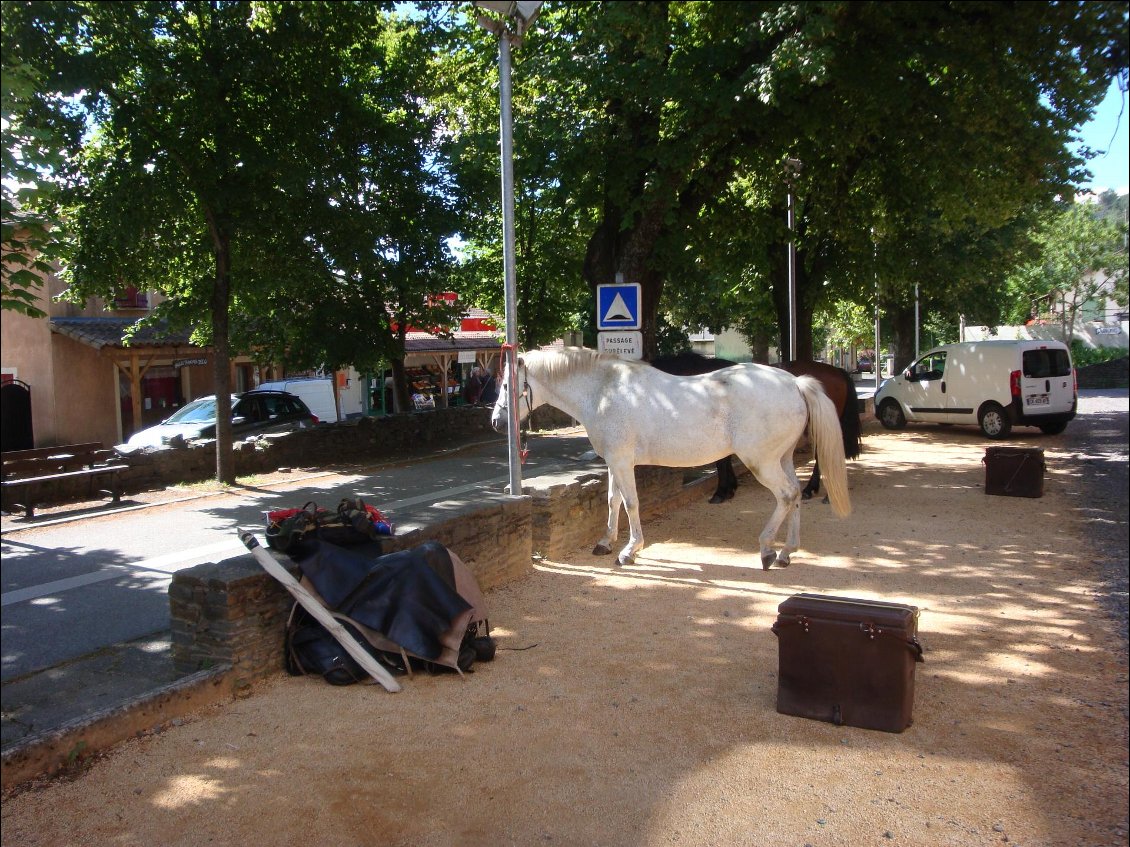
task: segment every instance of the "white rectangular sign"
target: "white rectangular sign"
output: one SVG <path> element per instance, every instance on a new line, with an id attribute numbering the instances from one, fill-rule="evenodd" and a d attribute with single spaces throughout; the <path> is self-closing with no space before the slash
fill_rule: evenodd
<path id="1" fill-rule="evenodd" d="M 597 349 L 601 352 L 611 353 L 626 359 L 641 359 L 643 354 L 642 341 L 642 331 L 600 331 L 598 335 Z"/>

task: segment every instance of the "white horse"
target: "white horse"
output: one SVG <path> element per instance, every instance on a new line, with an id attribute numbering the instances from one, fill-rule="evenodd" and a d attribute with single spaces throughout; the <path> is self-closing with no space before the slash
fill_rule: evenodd
<path id="1" fill-rule="evenodd" d="M 838 418 L 833 404 L 814 377 L 794 377 L 783 369 L 754 364 L 744 364 L 697 376 L 673 376 L 646 365 L 576 347 L 558 351 L 533 351 L 518 357 L 519 418 L 546 402 L 569 414 L 584 426 L 595 451 L 604 458 L 609 471 L 608 530 L 592 551 L 596 554 L 609 554 L 618 534 L 620 504 L 627 512 L 630 531 L 628 543 L 619 553 L 619 564 L 630 564 L 644 544 L 634 472 L 636 464 L 696 468 L 734 453 L 777 500 L 776 508 L 759 536 L 762 567 L 768 569 L 774 562 L 787 567 L 792 553 L 799 547 L 800 487 L 792 459 L 795 446 L 809 424 L 809 434 L 825 480 L 830 504 L 840 518 L 851 514 L 844 451 Z M 507 432 L 510 371 L 508 366 L 491 421 L 496 431 Z M 777 554 L 772 547 L 780 526 L 788 518 L 786 543 Z"/>

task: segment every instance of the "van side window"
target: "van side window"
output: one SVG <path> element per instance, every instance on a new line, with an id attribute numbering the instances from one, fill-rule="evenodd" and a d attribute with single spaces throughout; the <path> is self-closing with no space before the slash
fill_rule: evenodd
<path id="1" fill-rule="evenodd" d="M 926 356 L 919 360 L 913 365 L 912 374 L 915 380 L 920 381 L 940 380 L 944 373 L 946 355 L 943 351 Z"/>
<path id="2" fill-rule="evenodd" d="M 1024 376 L 1028 378 L 1046 378 L 1066 376 L 1070 375 L 1070 361 L 1067 351 L 1060 349 L 1038 349 L 1024 351 L 1022 357 L 1022 365 Z"/>

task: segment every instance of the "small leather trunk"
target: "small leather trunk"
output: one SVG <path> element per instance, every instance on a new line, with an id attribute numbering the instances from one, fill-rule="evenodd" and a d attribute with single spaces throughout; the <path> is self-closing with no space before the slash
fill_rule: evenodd
<path id="1" fill-rule="evenodd" d="M 986 469 L 985 494 L 1038 498 L 1043 494 L 1045 463 L 1043 450 L 1039 448 L 1030 448 L 1002 446 L 987 448 L 983 461 Z"/>
<path id="2" fill-rule="evenodd" d="M 912 722 L 915 664 L 922 661 L 922 649 L 917 638 L 918 607 L 901 604 L 803 593 L 792 596 L 779 605 L 778 617 L 772 627 L 779 644 L 777 712 L 844 725 L 900 733 Z"/>

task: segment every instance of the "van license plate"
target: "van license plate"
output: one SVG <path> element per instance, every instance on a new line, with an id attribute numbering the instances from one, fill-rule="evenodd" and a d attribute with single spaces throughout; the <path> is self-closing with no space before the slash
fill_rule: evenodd
<path id="1" fill-rule="evenodd" d="M 1030 395 L 1026 397 L 1025 402 L 1027 406 L 1043 406 L 1049 404 L 1049 399 L 1047 395 Z"/>

